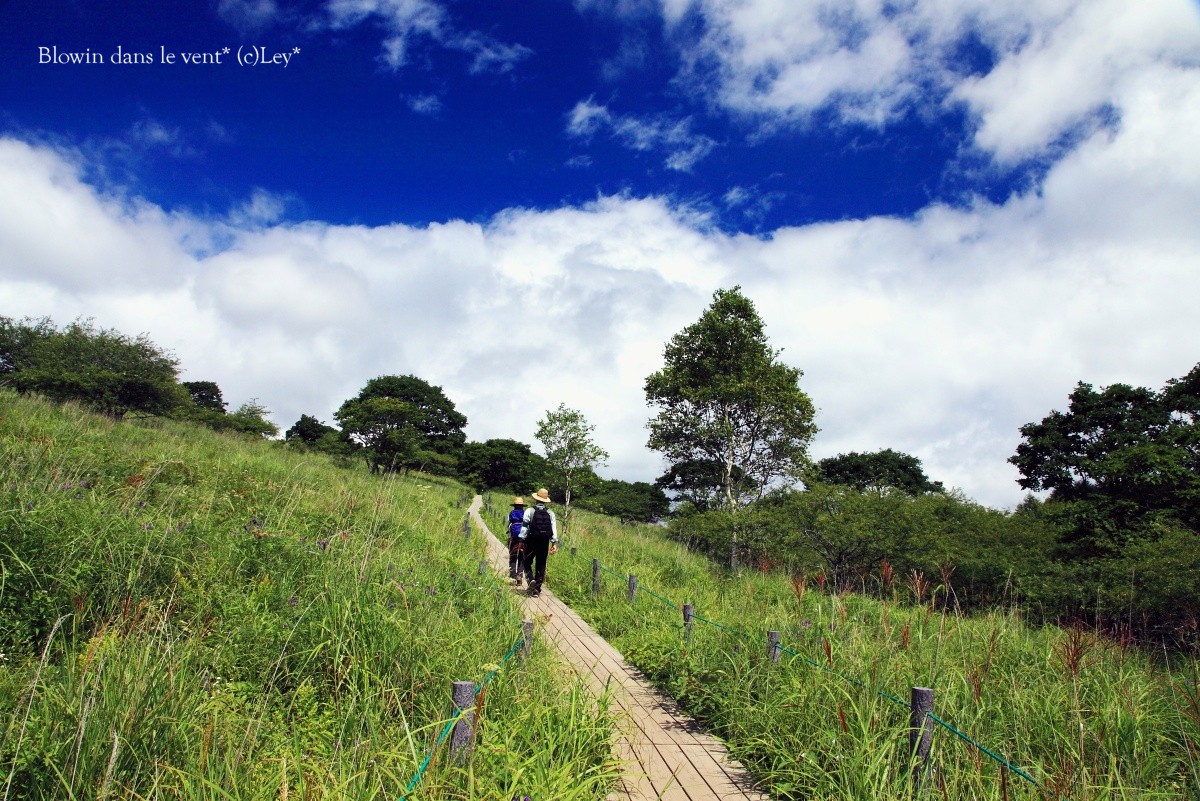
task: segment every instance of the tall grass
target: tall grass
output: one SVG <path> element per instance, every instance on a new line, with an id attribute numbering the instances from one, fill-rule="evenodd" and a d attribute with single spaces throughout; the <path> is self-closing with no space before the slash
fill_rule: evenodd
<path id="1" fill-rule="evenodd" d="M 481 542 L 466 543 L 461 530 L 463 486 L 423 476 L 383 478 L 331 466 L 324 457 L 292 453 L 275 443 L 238 439 L 182 424 L 150 420 L 117 424 L 78 410 L 0 392 L 0 799 L 355 799 L 404 797 L 425 799 L 602 798 L 616 771 L 609 749 L 613 728 L 604 699 L 592 699 L 538 647 L 527 660 L 497 665 L 520 635 L 518 610 L 501 580 L 478 572 Z M 474 757 L 463 765 L 429 752 L 450 717 L 449 688 L 453 680 L 479 681 L 495 677 L 477 697 L 478 732 Z"/>
<path id="2" fill-rule="evenodd" d="M 945 798 L 1200 799 L 1197 745 L 1200 741 L 1200 670 L 1192 657 L 1158 658 L 1085 630 L 1030 626 L 1013 607 L 967 617 L 954 612 L 952 586 L 920 575 L 879 577 L 890 589 L 885 600 L 832 592 L 819 578 L 758 573 L 730 576 L 648 527 L 621 526 L 610 520 L 577 511 L 572 536 L 551 566 L 549 584 L 639 668 L 728 743 L 732 751 L 779 798 L 897 799 L 915 796 L 908 740 L 910 687 L 925 686 L 935 689 L 937 717 L 1030 776 L 1028 781 L 952 731 L 937 725 L 933 761 L 922 792 Z M 785 650 L 778 664 L 767 658 L 767 630 L 781 631 Z M 687 601 L 701 617 L 688 637 L 678 606 Z M 592 557 L 604 564 L 600 597 L 591 596 Z M 641 590 L 631 609 L 626 599 L 626 575 L 636 574 Z"/>

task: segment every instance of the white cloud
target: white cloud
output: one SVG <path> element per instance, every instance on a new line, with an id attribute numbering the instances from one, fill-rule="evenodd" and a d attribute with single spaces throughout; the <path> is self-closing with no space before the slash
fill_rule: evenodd
<path id="1" fill-rule="evenodd" d="M 661 0 L 661 14 L 675 28 L 671 38 L 687 64 L 684 75 L 695 92 L 726 111 L 755 118 L 770 126 L 793 123 L 810 124 L 817 111 L 831 111 L 840 122 L 882 127 L 917 107 L 927 114 L 946 104 L 964 104 L 977 123 L 976 145 L 1005 162 L 1036 156 L 1110 108 L 1121 117 L 1119 85 L 1131 74 L 1162 63 L 1193 71 L 1200 62 L 1200 12 L 1190 0 L 1046 0 L 1032 3 L 1014 0 L 923 0 L 902 4 L 865 0 L 833 4 L 818 0 Z M 991 63 L 983 74 L 973 75 L 960 64 L 962 47 L 984 48 Z"/>
<path id="2" fill-rule="evenodd" d="M 627 148 L 643 152 L 657 150 L 667 152 L 663 164 L 669 169 L 687 173 L 714 149 L 717 143 L 710 137 L 693 132 L 690 118 L 674 118 L 667 115 L 657 115 L 653 117 L 639 117 L 632 115 L 615 115 L 605 106 L 595 103 L 593 97 L 577 102 L 568 115 L 566 132 L 573 137 L 587 139 L 604 130 Z"/>
<path id="3" fill-rule="evenodd" d="M 351 28 L 370 20 L 377 21 L 387 33 L 382 45 L 381 60 L 394 72 L 409 62 L 409 50 L 415 41 L 426 39 L 442 47 L 459 51 L 473 57 L 469 70 L 472 74 L 490 71 L 505 72 L 533 53 L 524 45 L 503 43 L 480 31 L 460 31 L 455 27 L 445 6 L 435 0 L 329 0 L 326 6 L 329 26 L 335 29 Z"/>
<path id="4" fill-rule="evenodd" d="M 533 51 L 525 45 L 504 43 L 477 31 L 471 31 L 454 36 L 446 41 L 446 46 L 463 52 L 472 56 L 472 63 L 469 70 L 472 74 L 488 72 L 506 72 L 512 69 L 516 64 L 532 55 Z"/>
<path id="5" fill-rule="evenodd" d="M 1034 155 L 1110 104 L 1124 117 L 1121 87 L 1126 81 L 1144 71 L 1155 71 L 1164 68 L 1195 71 L 1200 62 L 1200 15 L 1197 4 L 1179 0 L 1161 0 L 1132 4 L 1119 0 L 1090 0 L 1076 4 L 1052 25 L 1037 28 L 1023 44 L 1005 49 L 994 69 L 981 77 L 966 79 L 954 88 L 952 97 L 964 101 L 981 119 L 976 142 L 1005 161 Z"/>
<path id="6" fill-rule="evenodd" d="M 275 223 L 282 219 L 287 209 L 288 203 L 287 198 L 274 194 L 260 188 L 254 191 L 249 199 L 237 205 L 228 215 L 228 223 L 235 230 L 251 229 Z"/>
<path id="7" fill-rule="evenodd" d="M 573 136 L 588 137 L 596 133 L 600 128 L 611 125 L 612 117 L 606 106 L 595 103 L 593 97 L 577 102 L 568 116 L 567 132 Z"/>
<path id="8" fill-rule="evenodd" d="M 438 96 L 429 94 L 407 96 L 406 101 L 410 109 L 416 113 L 428 116 L 437 116 L 440 112 L 442 108 L 442 102 Z"/>
<path id="9" fill-rule="evenodd" d="M 144 332 L 179 355 L 188 379 L 215 380 L 233 404 L 258 396 L 285 428 L 305 412 L 326 420 L 372 376 L 410 372 L 441 386 L 469 418 L 471 438 L 510 437 L 532 443 L 536 419 L 562 401 L 585 412 L 613 459 L 607 474 L 633 480 L 652 479 L 662 468 L 645 444 L 643 378 L 659 366 L 666 339 L 697 318 L 717 288 L 741 284 L 766 320 L 768 336 L 805 375 L 801 383 L 820 409 L 814 457 L 889 447 L 921 457 L 929 475 L 992 505 L 1012 504 L 1021 497 L 1010 465 L 1020 426 L 1061 407 L 1076 381 L 1160 386 L 1196 364 L 1200 321 L 1193 308 L 1200 293 L 1200 157 L 1191 140 L 1200 126 L 1200 84 L 1193 70 L 1158 62 L 1120 76 L 1107 91 L 1122 111 L 1119 125 L 1094 130 L 1050 169 L 1040 188 L 996 205 L 980 201 L 970 208 L 929 207 L 912 219 L 876 218 L 779 229 L 763 237 L 723 234 L 706 216 L 662 198 L 604 197 L 584 206 L 547 210 L 509 209 L 488 221 L 370 227 L 278 222 L 279 199 L 262 192 L 222 220 L 168 214 L 151 204 L 106 194 L 85 183 L 82 155 L 0 138 L 0 314 L 51 316 L 61 323 L 83 314 L 124 332 Z M 579 131 L 616 132 L 615 117 L 601 105 L 578 105 Z M 751 208 L 761 199 L 755 187 L 741 187 L 725 197 L 731 207 Z"/>

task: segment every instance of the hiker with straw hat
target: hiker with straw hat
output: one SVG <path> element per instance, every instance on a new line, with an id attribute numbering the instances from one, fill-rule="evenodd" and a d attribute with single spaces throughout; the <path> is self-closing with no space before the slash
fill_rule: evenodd
<path id="1" fill-rule="evenodd" d="M 522 582 L 522 571 L 529 575 L 528 566 L 523 564 L 523 554 L 524 546 L 522 535 L 525 528 L 524 520 L 525 504 L 522 497 L 518 496 L 513 498 L 512 509 L 508 516 L 509 576 L 515 585 L 520 586 Z"/>
<path id="2" fill-rule="evenodd" d="M 524 556 L 527 576 L 532 573 L 528 587 L 528 596 L 533 597 L 540 595 L 545 578 L 548 554 L 556 552 L 558 539 L 555 515 L 547 508 L 551 502 L 547 489 L 543 487 L 533 494 L 534 507 L 525 509 L 523 518 L 524 528 L 521 538 L 524 542 Z"/>

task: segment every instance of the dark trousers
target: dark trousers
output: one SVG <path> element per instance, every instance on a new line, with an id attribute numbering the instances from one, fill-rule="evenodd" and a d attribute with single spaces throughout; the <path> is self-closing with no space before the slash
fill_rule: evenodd
<path id="1" fill-rule="evenodd" d="M 525 541 L 524 556 L 527 574 L 532 573 L 530 581 L 530 588 L 535 591 L 540 591 L 545 578 L 548 553 L 551 539 L 545 536 L 539 537 L 530 534 Z"/>
<path id="2" fill-rule="evenodd" d="M 514 536 L 510 536 L 508 544 L 509 548 L 509 575 L 511 579 L 519 579 L 523 571 L 528 579 L 531 577 L 528 560 L 524 553 L 524 541 Z"/>

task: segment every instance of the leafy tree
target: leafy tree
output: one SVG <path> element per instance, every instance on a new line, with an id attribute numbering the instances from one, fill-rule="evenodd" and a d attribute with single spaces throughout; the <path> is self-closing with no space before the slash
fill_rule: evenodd
<path id="1" fill-rule="evenodd" d="M 459 450 L 459 473 L 479 487 L 504 490 L 523 495 L 545 482 L 547 467 L 546 461 L 526 444 L 510 439 L 491 439 L 481 443 L 467 443 Z"/>
<path id="2" fill-rule="evenodd" d="M 351 458 L 358 447 L 349 437 L 336 428 L 326 424 L 311 415 L 303 414 L 285 433 L 285 442 L 291 447 L 296 447 L 327 454 L 342 466 L 349 466 Z"/>
<path id="3" fill-rule="evenodd" d="M 114 330 L 97 328 L 91 320 L 77 320 L 60 331 L 55 330 L 49 320 L 13 322 L 5 317 L 0 325 L 0 371 L 8 384 L 23 393 L 35 392 L 58 401 L 74 400 L 118 419 L 130 412 L 164 414 L 187 402 L 187 395 L 177 381 L 177 360 L 143 335 L 131 338 Z"/>
<path id="4" fill-rule="evenodd" d="M 219 387 L 215 382 L 207 381 L 192 381 L 190 382 L 182 382 L 182 386 L 188 391 L 194 404 L 199 408 L 214 411 L 222 414 L 226 413 L 226 405 Z"/>
<path id="5" fill-rule="evenodd" d="M 536 438 L 542 443 L 547 463 L 564 480 L 564 517 L 569 520 L 571 495 L 575 480 L 582 471 L 592 471 L 596 465 L 605 463 L 609 454 L 592 440 L 593 425 L 589 424 L 581 412 L 567 407 L 564 403 L 560 403 L 556 410 L 548 410 L 545 417 L 537 423 Z"/>
<path id="6" fill-rule="evenodd" d="M 861 453 L 853 452 L 824 459 L 816 464 L 815 472 L 818 479 L 824 483 L 850 486 L 861 492 L 895 489 L 914 496 L 929 492 L 944 492 L 944 487 L 941 482 L 930 481 L 924 472 L 920 460 L 913 456 L 887 449 L 873 453 Z"/>
<path id="7" fill-rule="evenodd" d="M 661 489 L 647 482 L 629 482 L 617 479 L 598 479 L 585 498 L 579 501 L 578 506 L 603 514 L 618 517 L 626 521 L 653 522 L 665 517 L 670 508 L 668 498 Z"/>
<path id="8" fill-rule="evenodd" d="M 0 380 L 12 386 L 15 382 L 3 379 L 21 369 L 28 369 L 34 365 L 34 348 L 37 343 L 57 335 L 57 332 L 49 318 L 32 319 L 26 318 L 19 322 L 0 315 Z"/>
<path id="9" fill-rule="evenodd" d="M 365 457 L 371 472 L 394 471 L 415 461 L 421 444 L 421 434 L 413 423 L 417 413 L 410 404 L 397 399 L 382 397 L 370 397 L 347 400 L 334 415 L 342 429 L 352 441 L 363 448 Z"/>
<path id="10" fill-rule="evenodd" d="M 372 471 L 434 465 L 440 473 L 453 468 L 452 454 L 465 443 L 466 417 L 458 412 L 440 388 L 411 375 L 401 376 L 387 375 L 370 380 L 358 396 L 343 403 L 335 415 L 344 432 L 351 440 L 365 448 L 368 463 Z"/>
<path id="11" fill-rule="evenodd" d="M 1050 492 L 1049 501 L 1065 505 L 1072 519 L 1070 543 L 1075 556 L 1095 556 L 1119 551 L 1132 537 L 1155 537 L 1156 522 L 1177 521 L 1193 531 L 1200 531 L 1200 364 L 1185 377 L 1169 381 L 1161 392 L 1117 383 L 1099 391 L 1081 381 L 1071 393 L 1067 412 L 1054 411 L 1040 422 L 1025 424 L 1020 430 L 1024 440 L 1010 460 L 1022 475 L 1018 482 L 1024 489 Z"/>
<path id="12" fill-rule="evenodd" d="M 722 492 L 725 466 L 719 462 L 711 460 L 686 460 L 674 464 L 654 482 L 654 486 L 664 491 L 672 493 L 676 501 L 686 505 L 698 512 L 702 512 L 719 507 L 723 501 Z M 740 467 L 735 465 L 733 469 L 733 482 L 744 485 L 746 480 Z"/>
<path id="13" fill-rule="evenodd" d="M 251 399 L 226 416 L 227 423 L 224 428 L 237 432 L 269 438 L 278 434 L 279 428 L 268 419 L 270 411 L 256 399 Z"/>
<path id="14" fill-rule="evenodd" d="M 324 436 L 329 433 L 337 433 L 337 429 L 327 425 L 310 415 L 302 414 L 295 424 L 285 432 L 285 442 L 314 446 Z"/>
<path id="15" fill-rule="evenodd" d="M 649 423 L 649 447 L 664 454 L 673 465 L 689 463 L 716 464 L 721 467 L 719 487 L 724 504 L 732 509 L 755 499 L 780 482 L 796 478 L 808 463 L 807 446 L 817 430 L 813 422 L 815 411 L 810 398 L 797 386 L 802 371 L 779 362 L 779 352 L 769 347 L 762 322 L 751 301 L 737 288 L 716 291 L 711 305 L 696 322 L 674 336 L 664 350 L 664 368 L 648 377 L 644 386 L 648 402 L 659 411 Z"/>

